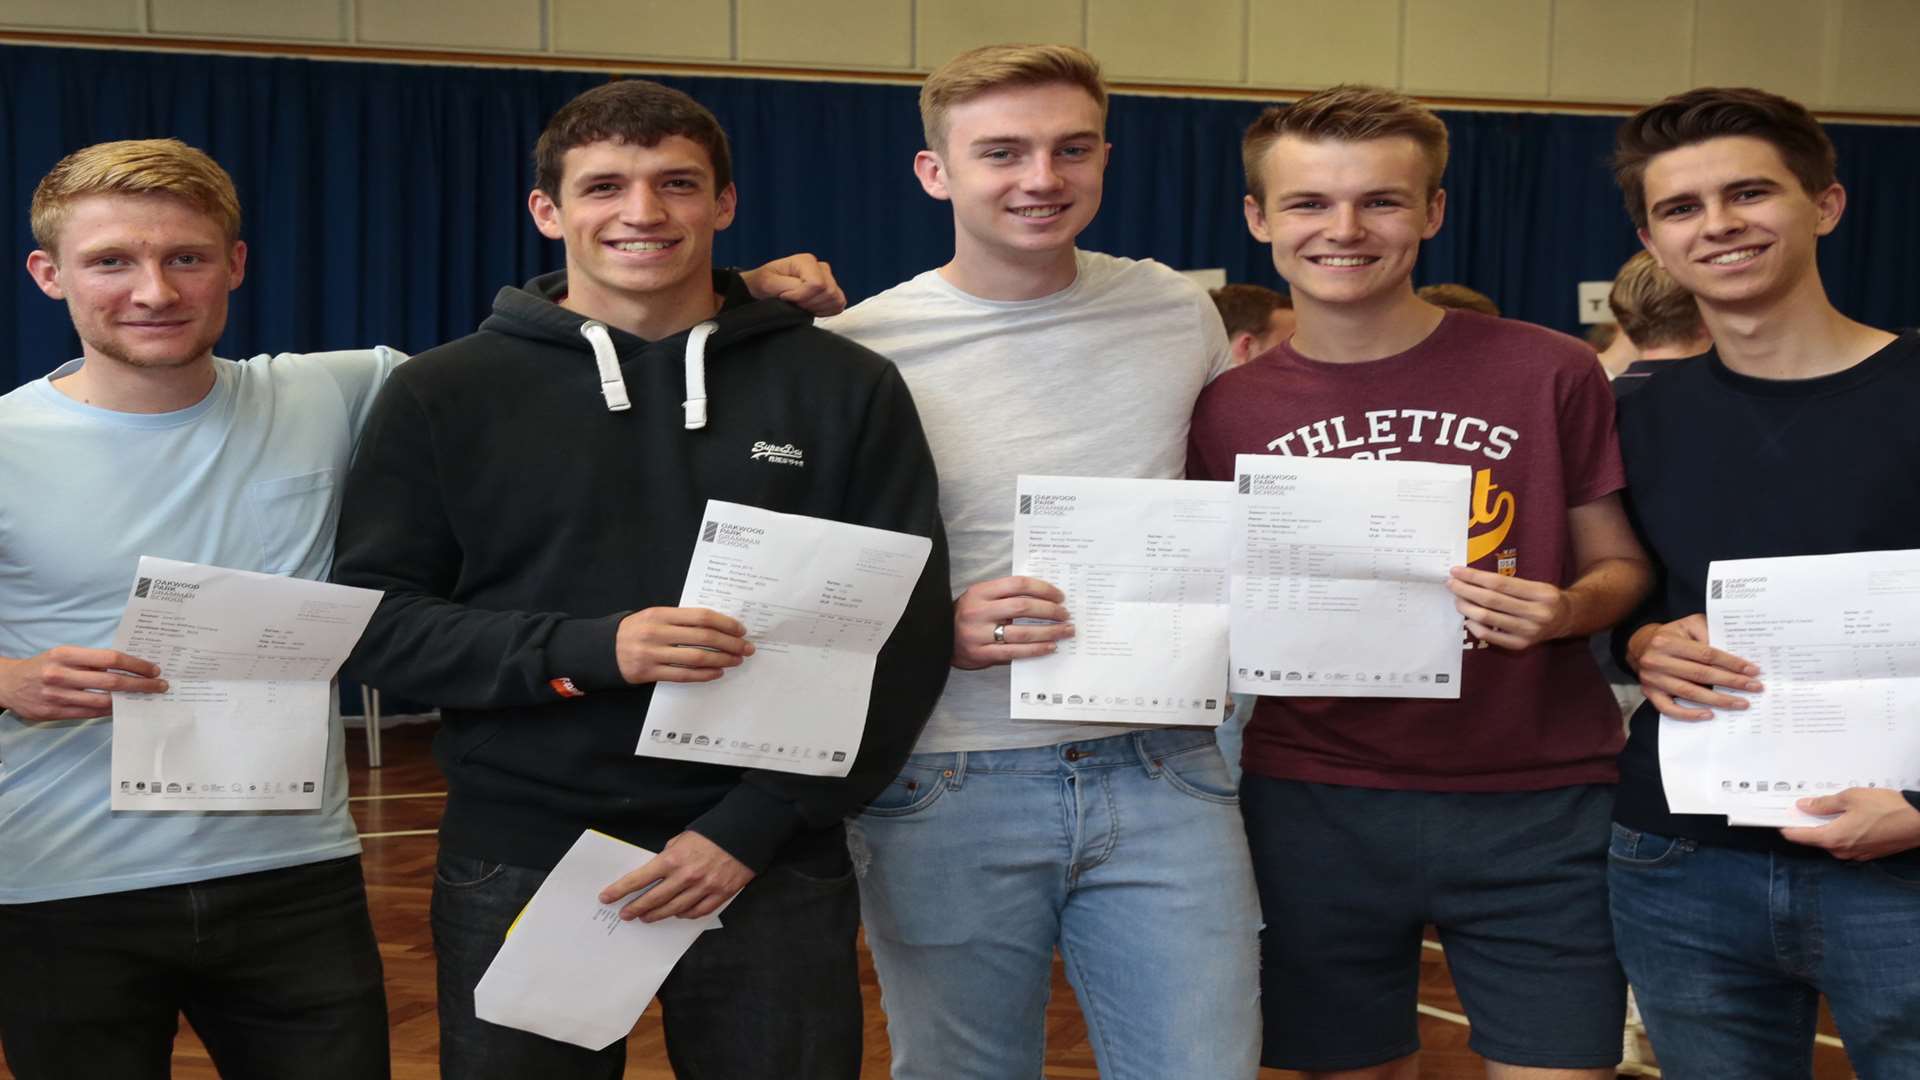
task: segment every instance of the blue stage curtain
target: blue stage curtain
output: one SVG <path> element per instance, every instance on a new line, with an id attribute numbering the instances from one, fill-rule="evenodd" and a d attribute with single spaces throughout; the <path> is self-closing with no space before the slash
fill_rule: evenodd
<path id="1" fill-rule="evenodd" d="M 546 118 L 570 97 L 604 79 L 595 74 L 10 46 L 0 46 L 1 198 L 9 209 L 4 235 L 16 261 L 33 248 L 26 212 L 33 185 L 66 152 L 100 140 L 171 135 L 207 150 L 234 174 L 246 212 L 249 278 L 235 296 L 223 356 L 386 343 L 414 352 L 473 330 L 498 287 L 562 265 L 558 246 L 537 236 L 523 206 L 532 182 L 531 147 Z M 945 261 L 952 249 L 950 214 L 922 193 L 910 167 L 921 142 L 913 87 L 741 78 L 665 78 L 714 109 L 733 139 L 741 214 L 716 247 L 722 262 L 748 263 L 800 249 L 826 256 L 856 299 Z M 1423 255 L 1417 281 L 1460 281 L 1493 295 L 1509 315 L 1576 332 L 1574 282 L 1608 278 L 1636 245 L 1605 167 L 1615 118 L 1448 111 L 1454 146 L 1447 225 Z M 1232 280 L 1278 284 L 1266 253 L 1245 233 L 1238 136 L 1261 108 L 1256 102 L 1117 95 L 1109 132 L 1115 149 L 1101 214 L 1082 240 L 1087 247 L 1189 267 L 1224 267 Z M 1842 311 L 1883 326 L 1920 323 L 1920 201 L 1914 193 L 1920 129 L 1831 124 L 1853 203 L 1838 233 L 1821 245 L 1826 282 Z M 79 351 L 64 312 L 18 271 L 0 297 L 12 357 L 0 364 L 0 391 L 39 376 Z"/>

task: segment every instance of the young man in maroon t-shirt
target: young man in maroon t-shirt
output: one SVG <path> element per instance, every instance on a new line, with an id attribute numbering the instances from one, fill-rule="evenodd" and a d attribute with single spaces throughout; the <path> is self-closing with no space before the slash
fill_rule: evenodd
<path id="1" fill-rule="evenodd" d="M 1417 1075 L 1416 998 L 1423 926 L 1436 924 L 1473 1031 L 1470 1041 L 1496 1077 L 1610 1077 L 1620 1055 L 1625 984 L 1614 956 L 1606 905 L 1605 864 L 1620 715 L 1583 639 L 1626 615 L 1647 589 L 1651 574 L 1624 515 L 1612 399 L 1602 371 L 1581 343 L 1532 325 L 1435 307 L 1416 297 L 1409 278 L 1420 247 L 1443 223 L 1446 128 L 1434 114 L 1401 94 L 1342 86 L 1265 113 L 1246 134 L 1247 222 L 1291 286 L 1299 323 L 1291 342 L 1217 379 L 1199 398 L 1192 429 L 1189 476 L 1228 478 L 1237 452 L 1413 460 L 1469 465 L 1475 472 L 1467 561 L 1449 580 L 1466 627 L 1460 699 L 1261 698 L 1246 736 L 1242 798 L 1264 909 L 1265 1064 L 1343 1076 L 1401 1078 Z"/>

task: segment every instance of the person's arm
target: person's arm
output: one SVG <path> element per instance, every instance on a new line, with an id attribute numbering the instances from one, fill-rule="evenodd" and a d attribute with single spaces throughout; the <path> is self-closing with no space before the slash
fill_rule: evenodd
<path id="1" fill-rule="evenodd" d="M 550 703 L 575 692 L 625 687 L 651 655 L 639 638 L 640 612 L 621 611 L 586 619 L 555 612 L 495 611 L 449 601 L 463 560 L 443 505 L 433 421 L 400 376 L 381 389 L 362 434 L 344 492 L 334 577 L 339 583 L 381 590 L 386 593 L 342 674 L 399 696 L 460 708 L 508 707 Z M 686 670 L 713 670 L 745 650 L 711 653 L 687 649 Z M 688 627 L 705 644 L 726 647 L 726 625 Z"/>
<path id="2" fill-rule="evenodd" d="M 779 848 L 800 831 L 829 828 L 857 811 L 895 777 L 913 747 L 944 686 L 953 647 L 947 547 L 940 517 L 934 464 L 910 396 L 897 371 L 889 366 L 878 382 L 861 421 L 854 474 L 839 518 L 853 523 L 930 537 L 933 548 L 896 629 L 878 654 L 864 735 L 847 777 L 808 776 L 771 770 L 747 770 L 740 783 L 646 864 L 607 886 L 601 894 L 604 903 L 659 882 L 621 911 L 624 918 L 704 917 L 717 909 L 772 861 Z"/>
<path id="3" fill-rule="evenodd" d="M 1559 638 L 1584 636 L 1611 626 L 1630 613 L 1646 594 L 1652 582 L 1652 569 L 1627 520 L 1617 492 L 1568 510 L 1568 524 L 1576 579 L 1566 587 L 1464 567 L 1454 567 L 1449 585 L 1469 632 L 1478 639 L 1516 651 Z"/>
<path id="4" fill-rule="evenodd" d="M 0 658 L 0 709 L 27 723 L 88 719 L 112 715 L 112 693 L 165 693 L 168 687 L 155 664 L 114 650 L 58 646 L 27 658 Z"/>

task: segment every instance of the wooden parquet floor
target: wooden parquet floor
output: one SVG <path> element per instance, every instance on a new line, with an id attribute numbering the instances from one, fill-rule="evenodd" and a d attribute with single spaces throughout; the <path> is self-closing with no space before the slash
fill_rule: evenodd
<path id="1" fill-rule="evenodd" d="M 429 752 L 432 724 L 388 729 L 383 738 L 384 768 L 367 769 L 364 739 L 350 732 L 349 759 L 354 817 L 363 837 L 370 906 L 385 966 L 395 1080 L 427 1080 L 438 1076 L 433 956 L 427 916 L 443 784 Z M 1466 1047 L 1467 1029 L 1456 1019 L 1461 1010 L 1440 952 L 1431 948 L 1423 953 L 1421 1037 L 1424 1045 L 1422 1074 L 1425 1080 L 1477 1080 L 1484 1075 L 1482 1061 Z M 1093 1080 L 1098 1076 L 1085 1028 L 1071 990 L 1056 961 L 1053 996 L 1047 1015 L 1048 1050 L 1044 1075 L 1049 1080 Z M 872 963 L 862 947 L 862 979 L 866 1010 L 864 1080 L 886 1080 L 889 1060 L 888 1045 Z M 627 1080 L 670 1080 L 656 1007 L 643 1017 L 630 1037 Z M 201 1045 L 184 1023 L 174 1056 L 174 1076 L 180 1080 L 215 1080 L 216 1075 Z M 1842 1080 L 1853 1075 L 1840 1048 L 1824 1044 L 1816 1050 L 1816 1080 Z M 1301 1074 L 1262 1069 L 1261 1080 L 1293 1080 Z M 0 1080 L 13 1080 L 11 1073 L 0 1064 Z M 1831 1020 L 1823 1016 L 1821 1030 L 1832 1032 Z"/>

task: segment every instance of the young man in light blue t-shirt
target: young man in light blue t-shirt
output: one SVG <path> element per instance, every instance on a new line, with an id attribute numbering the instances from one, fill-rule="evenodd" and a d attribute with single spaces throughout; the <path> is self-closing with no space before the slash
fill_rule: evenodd
<path id="1" fill-rule="evenodd" d="M 340 717 L 330 716 L 330 758 L 321 809 L 311 812 L 130 813 L 109 810 L 113 694 L 162 691 L 168 672 L 108 648 L 141 554 L 319 579 L 329 571 L 340 476 L 374 391 L 400 356 L 389 349 L 230 361 L 211 355 L 247 261 L 232 180 L 205 154 L 170 139 L 97 144 L 64 158 L 36 189 L 31 214 L 37 243 L 27 268 L 44 293 L 67 303 L 84 355 L 0 400 L 0 660 L 0 985 L 0 1042 L 17 1077 L 166 1077 L 179 1014 L 184 1011 L 222 1073 L 349 1079 L 388 1076 L 386 1004 L 347 796 Z"/>

